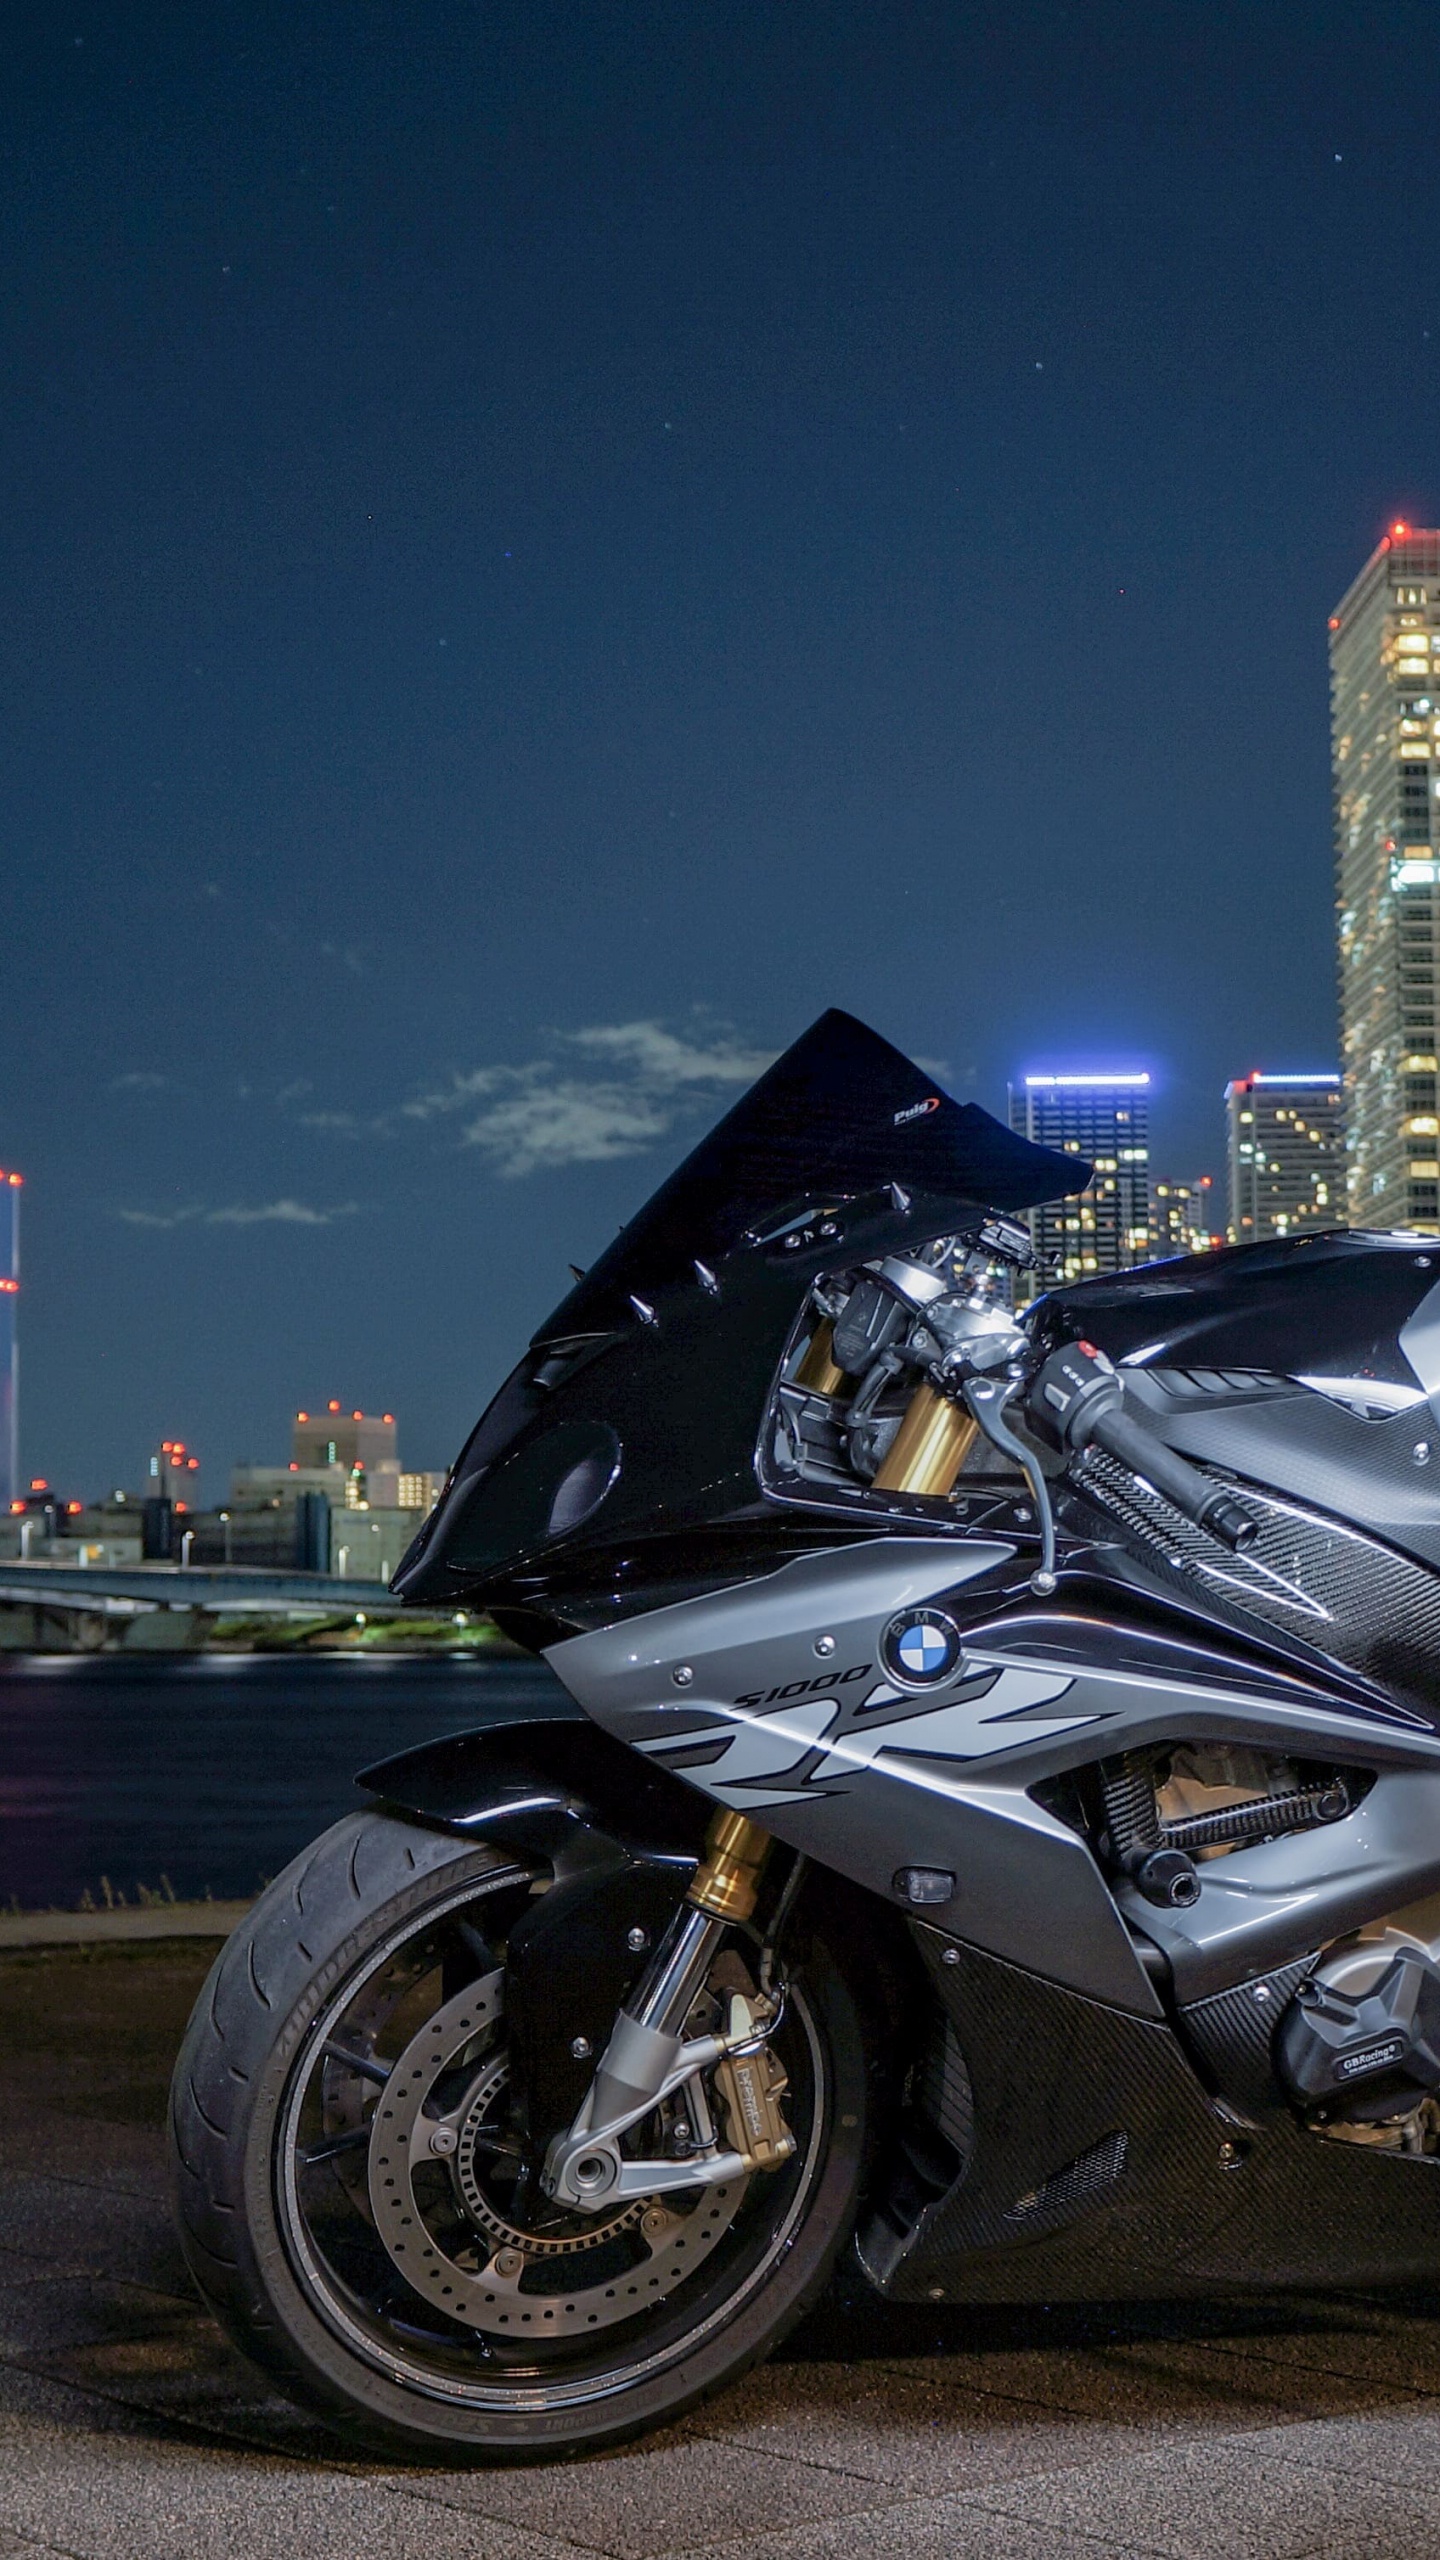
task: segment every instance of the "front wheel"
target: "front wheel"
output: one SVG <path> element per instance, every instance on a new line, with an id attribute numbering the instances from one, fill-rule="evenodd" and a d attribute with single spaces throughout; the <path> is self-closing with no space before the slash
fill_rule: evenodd
<path id="1" fill-rule="evenodd" d="M 188 2028 L 172 2087 L 172 2156 L 180 2234 L 199 2287 L 238 2345 L 288 2391 L 345 2433 L 382 2449 L 458 2459 L 577 2453 L 655 2426 L 724 2387 L 769 2350 L 819 2295 L 853 2219 L 866 2144 L 865 2036 L 835 1932 L 801 1906 L 786 1944 L 791 1995 L 773 2047 L 788 2076 L 787 2112 L 796 2147 L 784 2166 L 580 2216 L 547 2200 L 513 2128 L 503 1996 L 505 1938 L 533 1891 L 533 1876 L 482 1845 L 368 1812 L 339 1823 L 270 1887 L 221 1954 Z M 685 2138 L 671 2116 L 648 2127 L 648 2143 Z"/>

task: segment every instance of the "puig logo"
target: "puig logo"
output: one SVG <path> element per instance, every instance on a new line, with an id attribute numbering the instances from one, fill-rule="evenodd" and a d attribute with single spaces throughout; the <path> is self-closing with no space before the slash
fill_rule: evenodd
<path id="1" fill-rule="evenodd" d="M 899 1127 L 934 1112 L 940 1108 L 940 1096 L 933 1096 L 898 1111 L 893 1115 L 892 1126 Z"/>

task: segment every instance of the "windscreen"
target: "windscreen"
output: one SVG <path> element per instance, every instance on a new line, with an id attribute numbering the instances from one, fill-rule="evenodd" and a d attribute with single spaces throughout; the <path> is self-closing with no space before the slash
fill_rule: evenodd
<path id="1" fill-rule="evenodd" d="M 711 1266 L 787 1209 L 816 1200 L 827 1188 L 851 1197 L 890 1183 L 1000 1212 L 1018 1211 L 1085 1187 L 1093 1168 L 1016 1136 L 979 1106 L 956 1103 L 922 1067 L 843 1010 L 829 1010 L 768 1069 L 631 1220 L 534 1338 L 580 1333 L 702 1261 Z"/>
<path id="2" fill-rule="evenodd" d="M 814 1278 L 1085 1187 L 1091 1166 L 1019 1139 L 977 1106 L 956 1103 L 929 1074 L 851 1016 L 827 1012 L 766 1073 L 648 1201 L 544 1324 L 466 1445 L 441 1504 L 397 1575 L 395 1588 L 414 1602 L 486 1598 L 596 1563 L 622 1576 L 639 1544 L 709 1530 L 747 1531 L 773 1514 L 755 1472 L 756 1443 L 783 1350 Z"/>

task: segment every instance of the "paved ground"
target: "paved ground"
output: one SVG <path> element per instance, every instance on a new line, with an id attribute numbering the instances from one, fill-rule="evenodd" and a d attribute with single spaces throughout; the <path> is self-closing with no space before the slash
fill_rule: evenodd
<path id="1" fill-rule="evenodd" d="M 462 2473 L 356 2465 L 263 2388 L 227 2349 L 193 2300 L 166 2220 L 160 2126 L 169 2058 L 206 1962 L 203 1948 L 139 1946 L 5 1954 L 0 1967 L 0 2560 L 51 2552 L 112 2560 L 183 2560 L 304 2553 L 307 2560 L 572 2560 L 577 2550 L 631 2560 L 726 2554 L 737 2560 L 929 2560 L 1097 2560 L 1102 2553 L 1206 2555 L 1206 2560 L 1425 2560 L 1440 2547 L 1440 2317 L 1416 2306 L 1327 2300 L 1215 2313 L 1125 2316 L 904 2314 L 837 2299 L 772 2363 L 695 2421 L 640 2449 L 569 2467 Z"/>

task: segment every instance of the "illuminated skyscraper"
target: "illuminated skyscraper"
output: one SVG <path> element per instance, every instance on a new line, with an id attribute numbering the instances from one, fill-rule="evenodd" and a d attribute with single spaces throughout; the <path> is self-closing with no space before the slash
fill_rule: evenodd
<path id="1" fill-rule="evenodd" d="M 1152 1183 L 1150 1197 L 1152 1251 L 1156 1256 L 1169 1257 L 1208 1251 L 1219 1240 L 1214 1233 L 1215 1198 L 1213 1178 L 1202 1174 L 1187 1181 L 1161 1180 Z"/>
<path id="2" fill-rule="evenodd" d="M 1035 1285 L 1045 1287 L 1056 1273 L 1067 1279 L 1112 1272 L 1149 1259 L 1153 1250 L 1149 1204 L 1148 1073 L 1103 1074 L 1031 1073 L 1009 1092 L 1011 1129 L 1039 1144 L 1089 1160 L 1096 1169 L 1092 1187 L 1078 1197 L 1043 1205 L 1030 1213 L 1030 1225 L 1040 1264 Z"/>
<path id="3" fill-rule="evenodd" d="M 1331 679 L 1337 846 L 1340 1012 L 1346 1108 L 1348 1223 L 1440 1233 L 1440 1123 L 1437 1119 L 1437 884 L 1440 874 L 1440 532 L 1395 525 L 1331 616 Z"/>
<path id="4" fill-rule="evenodd" d="M 1339 1073 L 1287 1075 L 1257 1072 L 1227 1084 L 1228 1230 L 1231 1242 L 1246 1243 L 1348 1224 L 1341 1086 Z"/>
<path id="5" fill-rule="evenodd" d="M 0 1171 L 0 1510 L 7 1513 L 21 1494 L 18 1458 L 18 1360 L 17 1321 L 19 1285 L 19 1205 L 22 1177 L 17 1173 Z"/>

